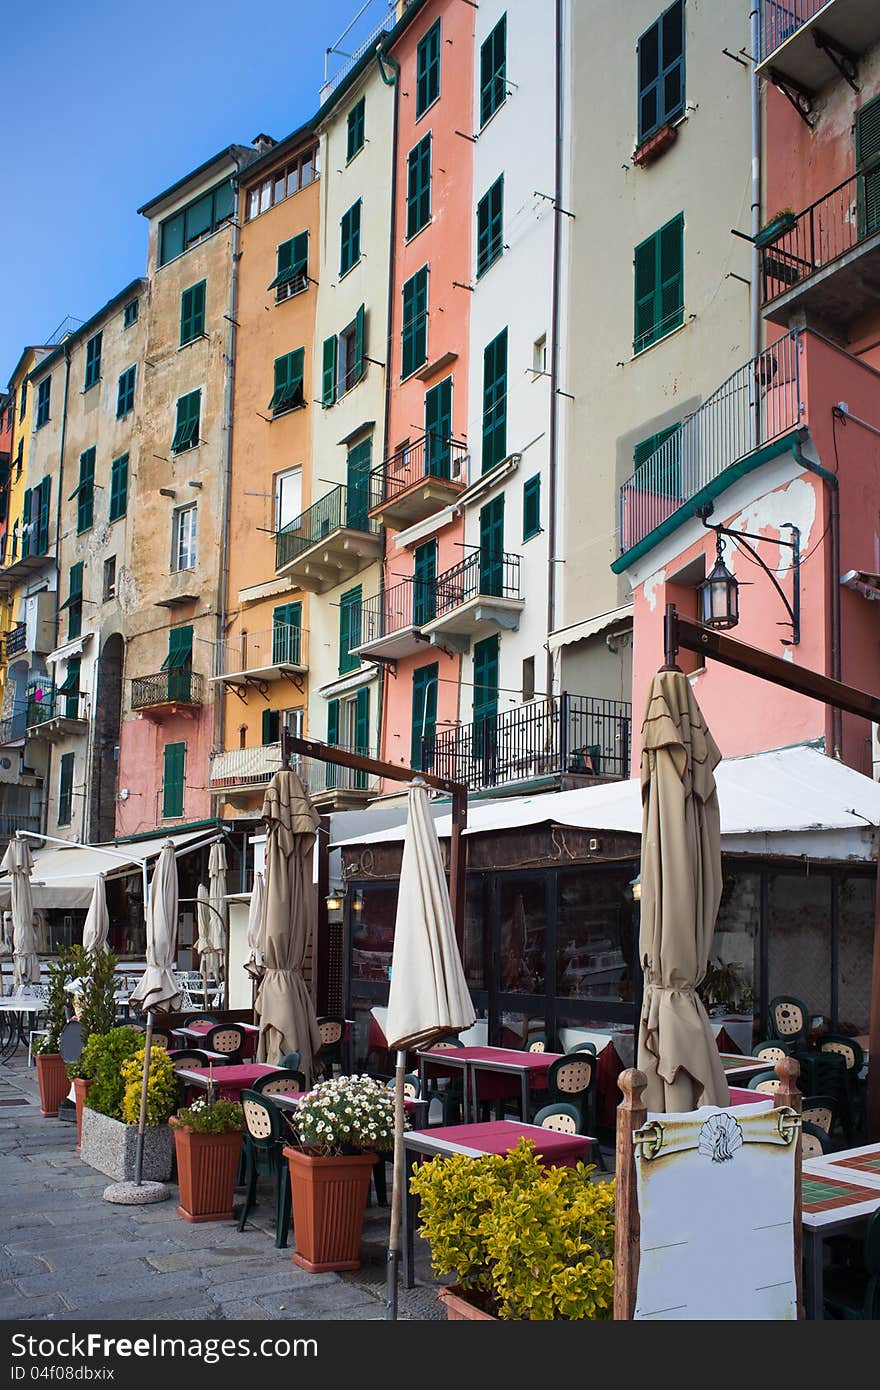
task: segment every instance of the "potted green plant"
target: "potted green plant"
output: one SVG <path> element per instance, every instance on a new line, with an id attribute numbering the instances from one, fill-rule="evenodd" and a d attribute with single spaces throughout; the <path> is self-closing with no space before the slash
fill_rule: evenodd
<path id="1" fill-rule="evenodd" d="M 797 221 L 796 215 L 791 207 L 785 207 L 776 212 L 773 217 L 766 222 L 755 239 L 754 245 L 761 249 L 776 241 L 795 226 Z"/>
<path id="2" fill-rule="evenodd" d="M 439 1157 L 418 1167 L 411 1179 L 411 1190 L 420 1197 L 420 1230 L 431 1246 L 432 1268 L 440 1277 L 454 1276 L 456 1283 L 439 1291 L 450 1320 L 610 1320 L 613 1307 L 614 1182 L 590 1180 L 594 1165 L 543 1167 L 529 1142 L 523 1140 L 507 1155 Z"/>
<path id="3" fill-rule="evenodd" d="M 108 1034 L 115 1026 L 116 1005 L 115 994 L 115 970 L 118 959 L 108 950 L 87 951 L 81 946 L 76 946 L 74 952 L 76 973 L 83 983 L 79 997 L 79 1021 L 81 1025 L 84 1051 L 91 1037 Z M 80 1150 L 83 1107 L 94 1079 L 91 1061 L 84 1063 L 82 1053 L 78 1060 L 67 1064 L 67 1075 L 73 1081 L 76 1106 L 77 1151 Z"/>
<path id="4" fill-rule="evenodd" d="M 178 1214 L 190 1222 L 232 1220 L 235 1184 L 241 1147 L 243 1112 L 240 1104 L 224 1100 L 210 1101 L 200 1098 L 170 1118 L 174 1138 L 180 1194 Z"/>
<path id="5" fill-rule="evenodd" d="M 72 950 L 61 951 L 49 971 L 49 986 L 46 1013 L 46 1034 L 39 1042 L 36 1049 L 37 1076 L 42 1115 L 48 1117 L 57 1117 L 61 1101 L 67 1096 L 70 1085 L 65 1064 L 59 1050 L 60 1033 L 68 1017 L 69 996 L 65 987 L 75 975 L 75 962 Z"/>
<path id="6" fill-rule="evenodd" d="M 379 1154 L 394 1147 L 394 1097 L 384 1084 L 366 1076 L 343 1076 L 320 1083 L 302 1099 L 290 1118 L 295 1144 L 283 1149 L 289 1163 L 296 1248 L 293 1260 L 310 1272 L 357 1269 L 360 1265 L 359 1254 L 360 1240 L 373 1167 Z"/>
<path id="7" fill-rule="evenodd" d="M 116 1181 L 130 1181 L 134 1178 L 136 1142 L 144 1065 L 143 1034 L 123 1026 L 102 1035 L 93 1035 L 83 1052 L 82 1062 L 92 1073 L 93 1083 L 83 1112 L 81 1150 L 82 1160 Z M 143 1154 L 143 1178 L 162 1181 L 170 1176 L 174 1146 L 172 1132 L 167 1123 L 177 1101 L 177 1081 L 172 1063 L 164 1049 L 157 1047 L 151 1050 L 147 1098 L 147 1123 Z"/>

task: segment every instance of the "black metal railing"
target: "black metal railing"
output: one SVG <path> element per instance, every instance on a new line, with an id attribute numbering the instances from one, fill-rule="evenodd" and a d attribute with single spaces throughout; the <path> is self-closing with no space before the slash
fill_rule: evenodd
<path id="1" fill-rule="evenodd" d="M 520 600 L 520 556 L 507 552 L 496 554 L 478 550 L 439 575 L 435 582 L 436 594 L 436 617 L 440 617 L 472 599 L 479 597 L 493 597 Z"/>
<path id="2" fill-rule="evenodd" d="M 132 691 L 131 706 L 133 710 L 143 709 L 171 703 L 198 706 L 203 702 L 203 684 L 201 675 L 186 668 L 170 670 L 132 680 Z"/>
<path id="3" fill-rule="evenodd" d="M 1 814 L 0 819 L 0 843 L 6 843 L 20 831 L 31 831 L 39 834 L 40 828 L 40 816 L 9 814 Z"/>
<path id="4" fill-rule="evenodd" d="M 276 533 L 276 569 L 280 568 L 337 530 L 350 529 L 378 534 L 378 523 L 368 517 L 369 493 L 368 476 L 365 476 L 363 487 L 353 488 L 340 485 L 313 504 L 310 508 Z"/>
<path id="5" fill-rule="evenodd" d="M 782 45 L 786 40 L 833 0 L 762 0 L 761 9 L 761 32 L 760 57 L 762 61 Z"/>
<path id="6" fill-rule="evenodd" d="M 5 651 L 8 658 L 25 651 L 27 647 L 27 629 L 25 623 L 19 623 L 5 636 Z"/>
<path id="7" fill-rule="evenodd" d="M 15 711 L 11 715 L 0 720 L 0 747 L 24 739 L 27 725 L 27 712 L 26 707 Z"/>
<path id="8" fill-rule="evenodd" d="M 800 213 L 784 222 L 781 233 L 761 249 L 763 300 L 768 303 L 830 264 L 880 231 L 880 161 L 874 167 L 851 176 Z"/>
<path id="9" fill-rule="evenodd" d="M 28 692 L 27 723 L 28 729 L 56 718 L 65 718 L 77 720 L 85 718 L 85 695 L 81 692 L 70 694 L 64 694 L 53 688 L 36 687 Z"/>
<path id="10" fill-rule="evenodd" d="M 436 617 L 436 581 L 419 580 L 408 578 L 377 595 L 364 601 L 361 606 L 360 637 L 358 646 L 362 647 L 392 634 L 421 626 Z"/>
<path id="11" fill-rule="evenodd" d="M 370 472 L 370 509 L 376 508 L 393 500 L 416 484 L 428 478 L 435 478 L 464 484 L 466 480 L 468 452 L 465 444 L 439 434 L 429 433 L 398 450 Z"/>
<path id="12" fill-rule="evenodd" d="M 486 716 L 474 723 L 442 730 L 422 741 L 422 765 L 425 770 L 466 784 L 472 790 L 568 773 L 623 779 L 629 775 L 632 707 L 629 703 L 564 693 L 558 696 L 535 700 L 511 710 Z"/>

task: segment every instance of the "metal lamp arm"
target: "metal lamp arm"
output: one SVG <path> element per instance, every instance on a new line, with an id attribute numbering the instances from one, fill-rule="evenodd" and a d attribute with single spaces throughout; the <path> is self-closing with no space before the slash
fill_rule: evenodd
<path id="1" fill-rule="evenodd" d="M 735 531 L 722 526 L 712 526 L 704 522 L 718 536 L 724 535 L 741 542 L 752 557 L 769 578 L 788 612 L 792 630 L 792 645 L 798 645 L 800 640 L 799 544 L 800 532 L 797 527 L 791 526 L 793 540 L 788 541 L 779 538 L 774 542 L 793 551 L 794 603 L 790 602 L 776 576 L 749 540 L 764 540 L 768 538 L 752 533 Z"/>

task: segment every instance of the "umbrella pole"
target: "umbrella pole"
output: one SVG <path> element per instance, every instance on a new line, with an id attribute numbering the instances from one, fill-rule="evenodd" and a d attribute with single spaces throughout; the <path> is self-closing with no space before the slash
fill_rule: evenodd
<path id="1" fill-rule="evenodd" d="M 142 1183 L 143 1149 L 144 1149 L 150 1058 L 153 1028 L 153 1010 L 148 1008 L 144 1050 L 144 1063 L 137 1138 L 135 1161 L 135 1185 L 140 1187 Z"/>
<path id="2" fill-rule="evenodd" d="M 385 1320 L 398 1320 L 398 1271 L 400 1247 L 400 1224 L 405 1176 L 404 1169 L 404 1086 L 406 1066 L 406 1052 L 398 1049 L 396 1059 L 394 1102 L 394 1139 L 392 1195 L 389 1242 L 387 1262 L 386 1309 Z"/>

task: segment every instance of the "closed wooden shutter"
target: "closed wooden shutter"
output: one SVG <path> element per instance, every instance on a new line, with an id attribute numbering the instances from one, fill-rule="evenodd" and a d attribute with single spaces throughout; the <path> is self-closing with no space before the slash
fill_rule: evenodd
<path id="1" fill-rule="evenodd" d="M 861 174 L 858 191 L 859 215 L 859 232 L 861 237 L 867 237 L 880 229 L 880 96 L 871 101 L 856 114 L 856 160 Z"/>
<path id="2" fill-rule="evenodd" d="M 487 473 L 507 456 L 507 381 L 508 331 L 506 327 L 484 350 L 483 422 L 482 472 Z"/>
<path id="3" fill-rule="evenodd" d="M 183 815 L 184 801 L 186 742 L 165 744 L 164 751 L 163 801 L 163 818 L 175 818 Z"/>
<path id="4" fill-rule="evenodd" d="M 333 405 L 336 399 L 337 353 L 337 339 L 335 335 L 326 339 L 323 344 L 322 365 L 322 406 L 326 408 Z"/>

